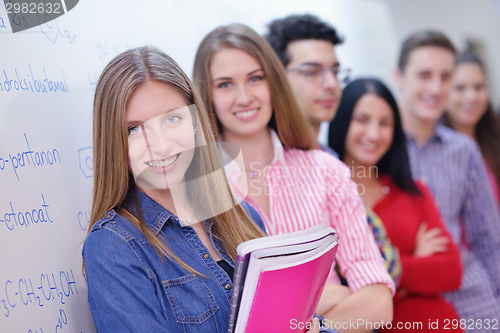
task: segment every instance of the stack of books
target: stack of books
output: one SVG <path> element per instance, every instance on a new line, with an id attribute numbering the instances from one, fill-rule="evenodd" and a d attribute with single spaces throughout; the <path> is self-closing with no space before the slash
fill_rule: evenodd
<path id="1" fill-rule="evenodd" d="M 296 326 L 290 323 L 306 323 L 314 314 L 333 264 L 338 246 L 338 238 L 334 229 L 321 226 L 316 226 L 302 231 L 250 240 L 239 245 L 237 249 L 237 254 L 228 333 L 281 332 L 297 332 Z"/>

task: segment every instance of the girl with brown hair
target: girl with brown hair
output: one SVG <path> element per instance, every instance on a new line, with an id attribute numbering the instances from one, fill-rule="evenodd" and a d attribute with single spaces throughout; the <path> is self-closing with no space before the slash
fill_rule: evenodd
<path id="1" fill-rule="evenodd" d="M 462 271 L 460 254 L 444 224 L 430 192 L 423 184 L 413 180 L 400 116 L 397 104 L 389 89 L 379 80 L 372 78 L 356 79 L 347 85 L 335 117 L 330 126 L 329 144 L 341 157 L 346 164 L 354 166 L 358 169 L 372 169 L 377 170 L 367 177 L 353 172 L 352 177 L 364 190 L 361 196 L 365 202 L 381 219 L 390 238 L 399 251 L 402 265 L 402 277 L 394 298 L 394 318 L 391 326 L 387 326 L 379 331 L 384 332 L 408 329 L 407 323 L 440 322 L 456 322 L 460 319 L 455 309 L 443 296 L 445 292 L 459 289 L 461 281 Z M 462 332 L 460 328 L 449 326 L 451 330 Z M 422 327 L 426 330 L 431 327 Z"/>
<path id="2" fill-rule="evenodd" d="M 94 102 L 93 135 L 94 188 L 90 229 L 84 244 L 83 253 L 88 289 L 89 306 L 98 332 L 223 332 L 227 331 L 236 246 L 245 241 L 264 236 L 262 221 L 256 212 L 245 204 L 236 202 L 223 173 L 212 129 L 199 94 L 188 78 L 171 58 L 154 47 L 141 47 L 121 53 L 107 65 L 97 83 Z"/>
<path id="3" fill-rule="evenodd" d="M 337 257 L 341 272 L 348 282 L 350 290 L 333 283 L 327 284 L 317 312 L 338 325 L 357 318 L 364 318 L 372 323 L 391 320 L 392 314 L 391 291 L 394 291 L 394 283 L 384 268 L 383 261 L 367 224 L 364 208 L 356 190 L 356 186 L 350 179 L 348 168 L 336 158 L 317 148 L 309 122 L 296 101 L 282 65 L 267 41 L 248 27 L 238 24 L 216 28 L 204 38 L 198 49 L 195 61 L 193 77 L 216 125 L 223 141 L 237 144 L 241 149 L 243 158 L 227 176 L 236 194 L 256 209 L 264 220 L 268 233 L 272 235 L 302 230 L 317 224 L 335 227 L 341 241 Z M 338 277 L 335 273 L 331 275 L 331 282 L 338 282 Z M 361 327 L 356 331 L 370 331 Z"/>
<path id="4" fill-rule="evenodd" d="M 443 124 L 463 133 L 471 137 L 478 143 L 486 163 L 488 174 L 493 191 L 496 195 L 497 200 L 500 206 L 500 121 L 495 114 L 491 103 L 489 99 L 484 68 L 480 59 L 472 53 L 462 53 L 457 56 L 457 66 L 452 81 L 452 87 L 446 112 L 443 117 Z"/>

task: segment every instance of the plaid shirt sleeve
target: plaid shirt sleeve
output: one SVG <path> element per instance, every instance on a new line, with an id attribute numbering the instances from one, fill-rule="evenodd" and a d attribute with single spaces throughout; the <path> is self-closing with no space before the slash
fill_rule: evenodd
<path id="1" fill-rule="evenodd" d="M 476 145 L 469 161 L 466 198 L 463 209 L 463 221 L 465 228 L 468 232 L 465 236 L 469 246 L 476 254 L 486 268 L 496 290 L 497 297 L 500 293 L 500 217 L 488 179 L 485 163 Z"/>

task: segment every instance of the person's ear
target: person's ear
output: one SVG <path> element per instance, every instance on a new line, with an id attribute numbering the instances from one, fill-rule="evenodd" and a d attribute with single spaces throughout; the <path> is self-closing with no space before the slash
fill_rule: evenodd
<path id="1" fill-rule="evenodd" d="M 393 73 L 393 79 L 395 83 L 396 88 L 399 90 L 403 89 L 402 88 L 403 82 L 403 74 L 401 70 L 402 69 L 396 68 Z"/>

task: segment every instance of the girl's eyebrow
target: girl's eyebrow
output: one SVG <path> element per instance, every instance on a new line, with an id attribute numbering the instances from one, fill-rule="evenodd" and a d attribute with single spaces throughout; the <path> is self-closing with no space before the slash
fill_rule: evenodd
<path id="1" fill-rule="evenodd" d="M 140 126 L 144 123 L 142 121 L 132 120 L 131 121 L 127 121 L 126 126 L 129 127 L 133 127 Z"/>
<path id="2" fill-rule="evenodd" d="M 145 121 L 141 120 L 131 120 L 127 121 L 127 127 L 133 126 L 137 126 L 141 125 L 150 120 L 154 118 L 152 118 Z M 176 106 L 157 116 L 158 117 L 175 111 L 189 106 Z"/>
<path id="3" fill-rule="evenodd" d="M 213 83 L 214 82 L 221 80 L 225 80 L 223 81 L 230 80 L 233 78 L 229 77 L 221 77 L 213 79 Z M 259 68 L 245 75 L 248 76 L 252 75 L 259 71 L 262 71 L 263 73 L 263 69 L 261 68 Z"/>
<path id="4" fill-rule="evenodd" d="M 217 78 L 212 81 L 215 82 L 221 80 L 228 81 L 226 80 L 231 80 L 231 78 L 229 77 L 219 77 L 221 78 Z"/>
<path id="5" fill-rule="evenodd" d="M 247 76 L 253 75 L 254 74 L 259 71 L 262 71 L 263 73 L 263 69 L 262 68 L 258 68 L 260 69 L 257 69 L 247 74 Z"/>

